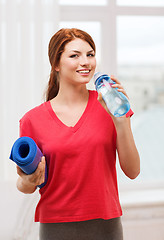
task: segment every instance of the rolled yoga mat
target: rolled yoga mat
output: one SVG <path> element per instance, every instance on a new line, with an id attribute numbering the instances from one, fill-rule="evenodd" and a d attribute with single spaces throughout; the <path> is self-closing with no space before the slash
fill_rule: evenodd
<path id="1" fill-rule="evenodd" d="M 43 155 L 41 151 L 38 147 L 33 139 L 29 137 L 19 137 L 14 143 L 12 147 L 10 156 L 9 158 L 15 162 L 22 170 L 24 172 L 27 174 L 32 174 L 36 169 L 38 165 L 41 160 L 41 158 Z M 46 184 L 47 180 L 47 166 L 45 169 L 45 182 L 38 186 L 40 188 L 41 188 Z"/>

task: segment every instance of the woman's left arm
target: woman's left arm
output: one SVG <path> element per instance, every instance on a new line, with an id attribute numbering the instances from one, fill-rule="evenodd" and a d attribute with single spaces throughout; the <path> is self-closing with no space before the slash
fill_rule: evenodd
<path id="1" fill-rule="evenodd" d="M 132 179 L 134 179 L 139 175 L 140 171 L 140 159 L 138 151 L 136 147 L 131 128 L 130 117 L 123 116 L 121 117 L 114 117 L 109 111 L 105 103 L 102 98 L 102 94 L 99 94 L 98 99 L 99 101 L 106 110 L 109 113 L 113 120 L 117 133 L 117 140 L 116 145 L 117 143 L 117 149 L 120 165 L 122 170 L 125 174 L 127 176 Z M 124 89 L 119 81 L 113 76 L 111 76 L 111 79 L 117 83 L 111 86 L 118 89 L 117 90 L 123 93 L 128 97 Z"/>
<path id="2" fill-rule="evenodd" d="M 134 179 L 139 175 L 140 171 L 140 159 L 139 154 L 136 147 L 131 128 L 130 119 L 130 117 L 126 118 L 127 117 L 121 117 L 119 118 L 113 118 L 114 123 L 116 128 L 117 134 L 117 143 L 116 141 L 117 146 L 117 150 L 120 164 L 121 168 L 125 174 L 127 176 L 132 179 Z"/>

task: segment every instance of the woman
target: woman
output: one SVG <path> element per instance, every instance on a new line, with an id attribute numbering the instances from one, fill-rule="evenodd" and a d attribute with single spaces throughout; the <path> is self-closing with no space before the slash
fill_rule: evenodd
<path id="1" fill-rule="evenodd" d="M 34 140 L 42 151 L 44 156 L 37 169 L 32 175 L 25 175 L 18 166 L 17 171 L 19 175 L 17 186 L 20 191 L 26 193 L 32 193 L 36 190 L 36 186 L 44 182 L 45 158 L 48 166 L 48 181 L 46 185 L 40 189 L 41 198 L 36 208 L 35 221 L 40 221 L 40 240 L 78 239 L 79 240 L 115 239 L 119 240 L 123 239 L 121 222 L 120 217 L 122 213 L 119 201 L 117 185 L 116 169 L 115 165 L 116 159 L 116 151 L 117 149 L 120 165 L 123 171 L 128 177 L 132 179 L 136 178 L 140 170 L 140 161 L 133 137 L 130 125 L 130 119 L 131 111 L 125 116 L 118 118 L 113 117 L 108 110 L 100 95 L 95 91 L 88 91 L 86 85 L 92 78 L 96 68 L 95 49 L 95 45 L 91 37 L 85 32 L 78 29 L 60 29 L 51 39 L 49 45 L 49 57 L 52 68 L 47 93 L 47 101 L 26 113 L 20 121 L 20 136 L 28 136 L 34 139 Z M 114 77 L 111 78 L 117 83 L 112 87 L 117 87 L 120 92 L 126 93 L 118 80 Z"/>

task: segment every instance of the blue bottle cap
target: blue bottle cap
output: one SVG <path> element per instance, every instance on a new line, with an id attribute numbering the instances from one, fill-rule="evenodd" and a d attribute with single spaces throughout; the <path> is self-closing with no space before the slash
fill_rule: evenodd
<path id="1" fill-rule="evenodd" d="M 94 74 L 94 81 L 96 81 L 99 77 L 103 76 L 107 76 L 107 74 L 100 72 L 98 72 Z"/>

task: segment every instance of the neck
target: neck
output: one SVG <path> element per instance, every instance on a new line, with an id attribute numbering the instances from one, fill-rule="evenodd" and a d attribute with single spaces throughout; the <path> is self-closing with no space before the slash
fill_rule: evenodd
<path id="1" fill-rule="evenodd" d="M 58 95 L 56 96 L 55 101 L 57 101 L 61 103 L 61 104 L 70 105 L 75 104 L 82 101 L 86 101 L 88 99 L 89 93 L 87 89 L 85 84 L 83 85 L 76 85 L 78 86 L 70 85 L 70 84 L 66 86 L 65 84 L 60 84 Z"/>

